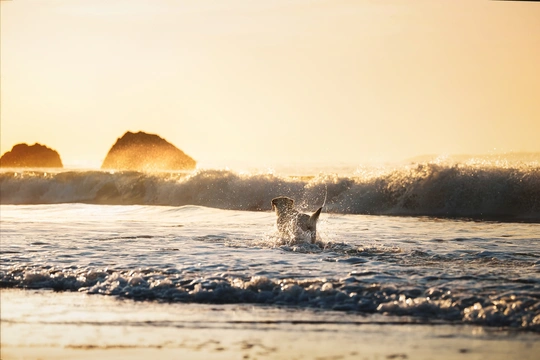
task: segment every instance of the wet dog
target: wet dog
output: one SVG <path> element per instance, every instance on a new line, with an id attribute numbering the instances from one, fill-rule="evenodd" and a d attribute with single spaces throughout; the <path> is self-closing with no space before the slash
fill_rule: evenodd
<path id="1" fill-rule="evenodd" d="M 316 243 L 316 227 L 318 219 L 322 209 L 321 207 L 311 215 L 301 213 L 294 208 L 294 200 L 287 197 L 278 197 L 271 200 L 272 210 L 276 212 L 277 218 L 277 228 L 281 235 L 288 238 L 295 239 L 307 235 L 312 243 Z"/>

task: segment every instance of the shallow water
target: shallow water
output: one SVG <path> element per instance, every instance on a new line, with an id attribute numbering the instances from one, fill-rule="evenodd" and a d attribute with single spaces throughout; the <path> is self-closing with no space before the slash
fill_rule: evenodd
<path id="1" fill-rule="evenodd" d="M 320 240 L 318 245 L 290 241 L 279 237 L 275 228 L 275 215 L 271 212 L 223 210 L 197 206 L 171 207 L 138 205 L 122 206 L 78 204 L 55 204 L 51 205 L 0 205 L 1 246 L 0 283 L 2 287 L 66 290 L 148 301 L 213 304 L 255 304 L 302 309 L 338 310 L 347 320 L 368 314 L 383 315 L 390 319 L 396 316 L 419 323 L 475 324 L 540 332 L 540 224 L 454 220 L 423 217 L 393 217 L 322 213 L 318 228 Z"/>
<path id="2" fill-rule="evenodd" d="M 147 359 L 151 357 L 162 359 L 315 359 L 463 359 L 536 359 L 540 348 L 539 333 L 510 330 L 506 331 L 473 325 L 429 325 L 415 323 L 402 316 L 372 315 L 343 316 L 343 312 L 268 305 L 233 304 L 217 305 L 135 301 L 109 296 L 97 296 L 74 292 L 55 292 L 44 290 L 18 290 L 2 289 L 2 320 L 0 324 L 2 335 L 0 355 L 4 359 L 38 358 L 43 359 L 112 359 L 116 358 Z"/>

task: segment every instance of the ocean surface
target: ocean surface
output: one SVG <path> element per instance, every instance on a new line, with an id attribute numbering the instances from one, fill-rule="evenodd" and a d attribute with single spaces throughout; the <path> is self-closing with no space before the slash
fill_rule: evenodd
<path id="1" fill-rule="evenodd" d="M 459 164 L 423 163 L 394 168 L 356 168 L 344 174 L 329 171 L 281 174 L 274 172 L 240 172 L 208 169 L 191 172 L 151 173 L 90 170 L 27 170 L 3 169 L 0 173 L 1 204 L 0 209 L 0 288 L 49 289 L 59 292 L 76 292 L 136 300 L 142 303 L 250 304 L 300 310 L 311 309 L 352 320 L 377 314 L 378 321 L 401 319 L 405 323 L 477 325 L 485 327 L 540 332 L 540 166 L 536 164 Z M 294 198 L 299 209 L 309 213 L 325 203 L 318 225 L 318 242 L 312 245 L 303 239 L 285 238 L 277 232 L 275 215 L 271 210 L 271 198 L 282 195 Z"/>

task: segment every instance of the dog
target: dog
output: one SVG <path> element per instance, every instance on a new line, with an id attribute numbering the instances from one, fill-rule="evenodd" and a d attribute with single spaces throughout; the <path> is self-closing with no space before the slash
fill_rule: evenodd
<path id="1" fill-rule="evenodd" d="M 303 236 L 308 235 L 312 244 L 316 242 L 316 225 L 323 207 L 321 207 L 311 215 L 301 213 L 293 208 L 294 200 L 283 196 L 272 199 L 272 210 L 276 212 L 277 218 L 277 226 L 278 230 L 282 236 L 294 239 Z"/>

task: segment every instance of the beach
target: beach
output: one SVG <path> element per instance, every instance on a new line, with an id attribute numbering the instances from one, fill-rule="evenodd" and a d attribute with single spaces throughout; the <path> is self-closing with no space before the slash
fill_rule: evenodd
<path id="1" fill-rule="evenodd" d="M 535 359 L 540 349 L 540 336 L 535 333 L 489 329 L 468 325 L 421 325 L 410 319 L 396 318 L 391 321 L 373 315 L 347 320 L 339 313 L 244 305 L 218 305 L 146 303 L 78 293 L 57 293 L 45 290 L 12 290 L 2 289 L 1 293 L 2 307 L 2 359 L 114 359 L 119 358 L 146 359 L 152 356 L 162 359 L 184 358 L 188 359 L 511 359 Z"/>
<path id="2" fill-rule="evenodd" d="M 191 173 L 164 172 L 160 173 L 65 170 L 3 171 L 0 175 L 2 189 L 0 266 L 2 359 L 129 357 L 253 359 L 335 359 L 532 358 L 537 354 L 540 331 L 539 226 L 535 185 L 538 174 L 536 167 L 505 168 L 464 165 L 460 167 L 429 164 L 375 175 L 314 175 L 306 177 L 202 169 Z M 298 210 L 310 214 L 323 204 L 315 238 L 279 230 L 270 200 L 277 196 L 289 196 Z M 497 191 L 502 181 L 507 183 L 506 191 Z"/>
<path id="3" fill-rule="evenodd" d="M 540 7 L 530 1 L 315 1 L 311 0 L 229 1 L 70 0 L 0 1 L 1 44 L 0 219 L 0 359 L 370 359 L 538 359 L 540 352 L 540 93 Z"/>

